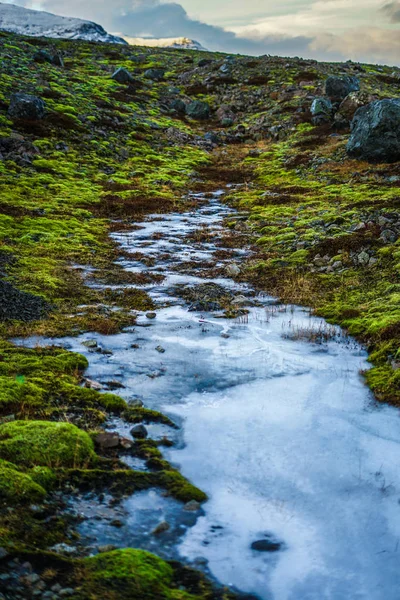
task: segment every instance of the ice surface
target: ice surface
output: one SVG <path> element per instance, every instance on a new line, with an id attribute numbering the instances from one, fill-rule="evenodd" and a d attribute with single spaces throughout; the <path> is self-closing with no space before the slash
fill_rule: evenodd
<path id="1" fill-rule="evenodd" d="M 93 334 L 62 340 L 63 345 L 87 355 L 90 365 L 87 376 L 98 381 L 119 380 L 125 387 L 119 392 L 127 399 L 140 396 L 148 407 L 162 410 L 183 426 L 183 438 L 173 430 L 168 435 L 178 443 L 165 454 L 190 479 L 210 496 L 203 515 L 175 541 L 183 559 L 206 558 L 212 574 L 225 584 L 232 584 L 246 592 L 258 594 L 261 600 L 398 600 L 400 575 L 400 433 L 399 410 L 376 403 L 362 381 L 360 370 L 367 368 L 366 354 L 357 343 L 338 334 L 326 344 L 315 344 L 285 337 L 285 333 L 326 327 L 325 323 L 299 308 L 271 307 L 269 298 L 259 298 L 262 306 L 250 308 L 248 317 L 235 321 L 217 318 L 210 313 L 192 313 L 179 303 L 159 310 L 153 322 L 140 315 L 138 325 L 121 334 L 109 336 Z M 168 286 L 179 281 L 186 283 L 198 280 L 169 270 L 182 260 L 182 253 L 199 250 L 199 245 L 184 236 L 204 224 L 216 229 L 227 210 L 215 199 L 195 213 L 169 215 L 165 221 L 152 218 L 141 229 L 114 236 L 125 248 L 137 252 L 139 242 L 151 242 L 139 251 L 157 258 L 156 264 L 166 276 L 167 284 L 153 286 L 150 291 L 156 300 L 168 293 Z M 127 527 L 138 528 L 136 511 L 151 510 L 148 494 L 127 501 L 124 508 L 133 515 Z M 269 533 L 282 542 L 282 550 L 272 553 L 258 553 L 249 546 Z M 179 519 L 180 503 L 163 504 L 161 518 Z M 179 241 L 180 252 L 161 258 L 168 237 Z M 92 352 L 81 343 L 92 337 L 112 355 Z M 149 538 L 132 532 L 125 532 L 123 540 L 133 540 L 139 546 L 148 547 Z M 223 278 L 219 282 L 243 294 L 247 289 Z M 60 340 L 29 339 L 30 344 L 60 343 Z M 116 533 L 101 538 L 104 543 L 116 542 Z M 141 264 L 127 258 L 126 269 Z M 110 424 L 128 435 L 119 423 Z M 166 238 L 156 239 L 159 232 L 164 230 Z M 162 355 L 156 350 L 157 345 L 166 349 Z M 154 428 L 154 436 L 166 434 Z"/>

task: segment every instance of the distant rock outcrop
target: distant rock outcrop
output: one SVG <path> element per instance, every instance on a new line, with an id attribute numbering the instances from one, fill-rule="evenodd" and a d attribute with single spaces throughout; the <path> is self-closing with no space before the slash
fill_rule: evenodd
<path id="1" fill-rule="evenodd" d="M 154 47 L 167 48 L 171 48 L 189 50 L 208 51 L 200 42 L 184 37 L 180 38 L 162 38 L 158 39 L 154 38 L 127 38 L 128 42 L 133 45 Z"/>
<path id="2" fill-rule="evenodd" d="M 107 33 L 102 26 L 92 22 L 70 17 L 65 17 L 42 11 L 32 10 L 11 4 L 0 3 L 0 30 L 33 37 L 43 37 L 65 39 L 71 39 L 118 44 L 128 44 L 124 39 Z"/>

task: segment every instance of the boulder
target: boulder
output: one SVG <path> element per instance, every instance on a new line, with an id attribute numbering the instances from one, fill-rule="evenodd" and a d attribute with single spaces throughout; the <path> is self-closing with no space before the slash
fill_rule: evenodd
<path id="1" fill-rule="evenodd" d="M 180 98 L 173 98 L 168 102 L 168 106 L 170 110 L 178 114 L 184 115 L 186 111 L 186 105 L 184 101 Z"/>
<path id="2" fill-rule="evenodd" d="M 118 68 L 114 73 L 111 78 L 121 84 L 129 84 L 134 82 L 134 79 L 132 75 L 124 68 Z"/>
<path id="3" fill-rule="evenodd" d="M 164 79 L 165 71 L 164 69 L 150 68 L 144 72 L 144 77 L 151 80 L 156 81 L 161 81 Z"/>
<path id="4" fill-rule="evenodd" d="M 21 93 L 16 93 L 11 96 L 8 112 L 9 117 L 14 120 L 37 121 L 43 119 L 45 112 L 45 102 L 40 98 L 33 95 Z"/>
<path id="5" fill-rule="evenodd" d="M 45 50 L 44 49 L 40 49 L 39 51 L 35 53 L 33 58 L 34 62 L 40 63 L 42 64 L 47 63 L 52 64 L 53 59 L 51 55 Z"/>
<path id="6" fill-rule="evenodd" d="M 193 101 L 186 105 L 186 113 L 190 118 L 200 120 L 205 120 L 209 118 L 211 113 L 209 104 L 205 102 L 201 101 Z"/>
<path id="7" fill-rule="evenodd" d="M 260 552 L 275 552 L 279 551 L 282 547 L 282 543 L 278 541 L 272 536 L 267 535 L 265 538 L 256 541 L 251 544 L 251 549 Z"/>
<path id="8" fill-rule="evenodd" d="M 351 124 L 351 135 L 347 147 L 347 152 L 350 157 L 357 158 L 373 162 L 395 162 L 400 160 L 400 99 L 384 99 L 386 100 L 375 101 L 366 106 L 358 109 Z"/>
<path id="9" fill-rule="evenodd" d="M 350 122 L 353 118 L 357 110 L 362 107 L 370 103 L 373 99 L 367 92 L 352 92 L 344 99 L 340 105 L 336 115 L 335 114 L 335 119 L 344 120 Z"/>
<path id="10" fill-rule="evenodd" d="M 328 98 L 320 97 L 316 97 L 313 102 L 310 109 L 312 117 L 312 121 L 314 125 L 318 125 L 331 122 L 333 115 L 333 107 L 331 102 Z"/>
<path id="11" fill-rule="evenodd" d="M 333 101 L 341 101 L 352 92 L 359 91 L 360 87 L 360 83 L 358 78 L 354 76 L 345 76 L 341 77 L 335 76 L 329 76 L 325 83 L 325 92 L 328 97 Z"/>
<path id="12" fill-rule="evenodd" d="M 95 438 L 95 442 L 100 448 L 105 449 L 110 449 L 118 447 L 120 442 L 120 435 L 116 432 L 102 432 L 97 434 Z"/>

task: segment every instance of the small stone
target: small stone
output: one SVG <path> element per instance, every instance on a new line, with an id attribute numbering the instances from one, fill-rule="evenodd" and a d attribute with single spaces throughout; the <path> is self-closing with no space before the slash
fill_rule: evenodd
<path id="1" fill-rule="evenodd" d="M 375 266 L 378 262 L 378 259 L 377 259 L 373 257 L 371 257 L 369 261 L 368 266 L 371 267 Z"/>
<path id="2" fill-rule="evenodd" d="M 109 449 L 118 447 L 120 443 L 120 438 L 118 432 L 103 432 L 96 435 L 95 439 L 95 443 L 100 447 L 104 449 Z"/>
<path id="3" fill-rule="evenodd" d="M 395 232 L 389 229 L 386 229 L 381 233 L 380 238 L 386 243 L 392 243 L 396 241 L 398 236 L 397 235 Z"/>
<path id="4" fill-rule="evenodd" d="M 340 261 L 335 261 L 332 265 L 333 270 L 336 270 L 342 268 L 343 264 L 342 261 L 338 260 Z"/>
<path id="5" fill-rule="evenodd" d="M 65 554 L 69 555 L 74 554 L 77 552 L 77 548 L 73 546 L 69 546 L 68 544 L 64 543 L 59 543 L 49 549 L 52 551 L 58 553 Z"/>
<path id="6" fill-rule="evenodd" d="M 240 268 L 237 264 L 233 263 L 229 265 L 228 265 L 225 270 L 227 275 L 233 277 L 238 276 L 240 273 Z"/>
<path id="7" fill-rule="evenodd" d="M 129 406 L 133 408 L 140 408 L 144 406 L 144 404 L 142 400 L 138 398 L 134 398 L 129 400 L 128 399 Z"/>
<path id="8" fill-rule="evenodd" d="M 133 437 L 137 439 L 144 439 L 148 437 L 148 432 L 146 428 L 143 424 L 138 424 L 133 427 L 130 432 L 132 436 Z"/>
<path id="9" fill-rule="evenodd" d="M 110 522 L 111 527 L 112 526 L 117 528 L 121 528 L 125 525 L 124 524 L 120 519 L 115 519 Z"/>
<path id="10" fill-rule="evenodd" d="M 280 550 L 283 545 L 272 537 L 267 537 L 267 538 L 253 542 L 251 545 L 251 549 L 255 550 L 259 552 L 275 552 Z"/>
<path id="11" fill-rule="evenodd" d="M 186 114 L 191 118 L 199 120 L 205 120 L 209 118 L 211 113 L 210 107 L 207 103 L 202 101 L 196 100 L 186 105 Z"/>
<path id="12" fill-rule="evenodd" d="M 24 581 L 29 585 L 33 585 L 40 581 L 40 576 L 36 573 L 32 573 L 28 575 L 27 574 L 24 578 Z"/>
<path id="13" fill-rule="evenodd" d="M 57 593 L 61 591 L 62 587 L 59 583 L 57 583 L 51 587 L 51 590 L 55 593 Z"/>
<path id="14" fill-rule="evenodd" d="M 97 549 L 99 553 L 106 553 L 117 549 L 117 547 L 115 545 L 110 544 L 106 545 L 98 546 Z"/>
<path id="15" fill-rule="evenodd" d="M 362 266 L 366 266 L 369 262 L 370 258 L 369 254 L 366 252 L 364 251 L 359 254 L 358 254 L 357 258 L 358 264 Z"/>
<path id="16" fill-rule="evenodd" d="M 151 80 L 156 81 L 161 81 L 164 79 L 165 71 L 164 69 L 150 68 L 151 69 L 147 69 L 144 73 L 144 77 Z"/>
<path id="17" fill-rule="evenodd" d="M 133 446 L 133 442 L 130 440 L 126 438 L 120 438 L 119 443 L 122 448 L 126 450 L 128 450 L 132 448 Z"/>
<path id="18" fill-rule="evenodd" d="M 103 387 L 100 383 L 89 379 L 85 379 L 85 387 L 89 389 L 92 389 L 96 391 L 100 391 L 104 388 Z"/>
<path id="19" fill-rule="evenodd" d="M 109 381 L 103 382 L 106 387 L 110 390 L 124 389 L 126 387 L 120 382 L 115 380 L 111 380 Z"/>
<path id="20" fill-rule="evenodd" d="M 147 313 L 146 314 L 146 318 L 151 319 L 151 320 L 156 318 L 157 316 L 158 315 L 154 312 L 149 312 Z"/>
<path id="21" fill-rule="evenodd" d="M 98 346 L 97 340 L 95 339 L 89 339 L 82 342 L 82 345 L 90 349 L 97 348 Z"/>
<path id="22" fill-rule="evenodd" d="M 72 588 L 64 588 L 59 592 L 59 596 L 64 597 L 72 596 L 75 592 L 76 591 Z"/>
<path id="23" fill-rule="evenodd" d="M 196 512 L 200 510 L 201 508 L 201 504 L 193 499 L 185 504 L 183 508 L 185 511 L 192 512 Z"/>
<path id="24" fill-rule="evenodd" d="M 165 349 L 161 346 L 160 345 L 156 347 L 156 351 L 160 353 L 165 353 Z"/>
<path id="25" fill-rule="evenodd" d="M 9 554 L 5 548 L 1 547 L 0 548 L 0 560 L 3 559 L 9 555 Z"/>
<path id="26" fill-rule="evenodd" d="M 168 522 L 165 521 L 158 524 L 151 533 L 152 535 L 156 535 L 156 536 L 161 534 L 164 533 L 170 529 L 170 526 Z"/>

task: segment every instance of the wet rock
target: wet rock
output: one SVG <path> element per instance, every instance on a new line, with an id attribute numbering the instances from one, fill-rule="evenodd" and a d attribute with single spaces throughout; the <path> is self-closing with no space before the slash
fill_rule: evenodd
<path id="1" fill-rule="evenodd" d="M 267 536 L 266 538 L 256 541 L 251 544 L 251 549 L 252 549 L 258 552 L 277 552 L 282 548 L 282 544 L 278 541 L 272 536 Z"/>
<path id="2" fill-rule="evenodd" d="M 128 450 L 132 448 L 133 447 L 133 443 L 130 439 L 124 438 L 120 438 L 119 443 L 119 444 L 123 449 Z"/>
<path id="3" fill-rule="evenodd" d="M 164 533 L 170 529 L 170 526 L 168 522 L 165 521 L 160 523 L 152 530 L 151 534 L 157 536 L 162 534 L 163 533 Z"/>
<path id="4" fill-rule="evenodd" d="M 190 118 L 198 120 L 205 120 L 209 118 L 211 113 L 209 104 L 205 102 L 196 100 L 186 105 L 186 113 Z"/>
<path id="5" fill-rule="evenodd" d="M 112 527 L 118 528 L 122 528 L 124 525 L 124 523 L 119 519 L 115 519 L 109 522 Z"/>
<path id="6" fill-rule="evenodd" d="M 92 389 L 96 391 L 100 391 L 103 390 L 103 386 L 98 382 L 89 379 L 85 379 L 84 382 L 84 384 L 85 388 Z"/>
<path id="7" fill-rule="evenodd" d="M 196 512 L 200 510 L 201 508 L 201 504 L 198 502 L 194 500 L 191 500 L 184 505 L 184 510 L 190 512 Z"/>
<path id="8" fill-rule="evenodd" d="M 147 69 L 144 73 L 144 77 L 151 80 L 156 81 L 158 82 L 163 80 L 164 79 L 165 71 L 164 69 L 150 68 L 151 69 Z"/>
<path id="9" fill-rule="evenodd" d="M 125 387 L 121 382 L 114 380 L 109 380 L 111 381 L 102 382 L 107 388 L 109 390 L 114 391 L 120 389 L 124 389 Z"/>
<path id="10" fill-rule="evenodd" d="M 16 93 L 11 96 L 10 104 L 8 110 L 8 116 L 13 120 L 36 121 L 43 119 L 45 112 L 45 102 L 40 98 L 33 95 L 21 93 Z"/>
<path id="11" fill-rule="evenodd" d="M 89 349 L 94 349 L 98 347 L 98 344 L 96 339 L 89 339 L 82 342 L 82 345 Z"/>
<path id="12" fill-rule="evenodd" d="M 369 254 L 367 252 L 363 251 L 357 255 L 357 261 L 360 266 L 364 266 L 368 265 L 370 258 Z"/>
<path id="13" fill-rule="evenodd" d="M 146 427 L 142 424 L 137 424 L 130 430 L 131 436 L 137 439 L 144 439 L 148 437 L 148 432 Z"/>
<path id="14" fill-rule="evenodd" d="M 168 108 L 172 111 L 180 115 L 184 115 L 186 111 L 186 105 L 184 101 L 182 99 L 178 98 L 173 98 L 175 99 L 171 99 L 168 103 Z"/>
<path id="15" fill-rule="evenodd" d="M 357 110 L 351 125 L 351 135 L 347 147 L 347 153 L 352 157 L 374 162 L 394 162 L 400 159 L 400 99 L 387 99 L 374 102 Z"/>
<path id="16" fill-rule="evenodd" d="M 120 435 L 116 432 L 103 432 L 96 435 L 95 440 L 96 445 L 103 449 L 110 449 L 118 447 L 120 443 Z"/>
<path id="17" fill-rule="evenodd" d="M 142 400 L 138 398 L 133 398 L 128 401 L 130 407 L 136 408 L 140 408 L 144 406 L 144 404 Z"/>
<path id="18" fill-rule="evenodd" d="M 157 352 L 161 353 L 165 353 L 165 349 L 161 346 L 160 345 L 155 348 Z"/>
<path id="19" fill-rule="evenodd" d="M 333 101 L 341 101 L 352 92 L 357 92 L 360 88 L 360 82 L 358 78 L 353 76 L 345 76 L 341 77 L 335 76 L 329 76 L 325 83 L 325 92 L 328 97 Z"/>
<path id="20" fill-rule="evenodd" d="M 134 82 L 135 81 L 132 75 L 124 68 L 118 68 L 114 73 L 111 78 L 121 84 L 129 84 Z"/>
<path id="21" fill-rule="evenodd" d="M 157 316 L 158 315 L 154 312 L 150 312 L 146 313 L 146 318 L 152 320 L 156 318 Z"/>
<path id="22" fill-rule="evenodd" d="M 312 116 L 312 121 L 314 125 L 318 125 L 331 122 L 333 115 L 333 107 L 331 101 L 327 98 L 320 97 L 313 100 L 310 111 Z"/>

